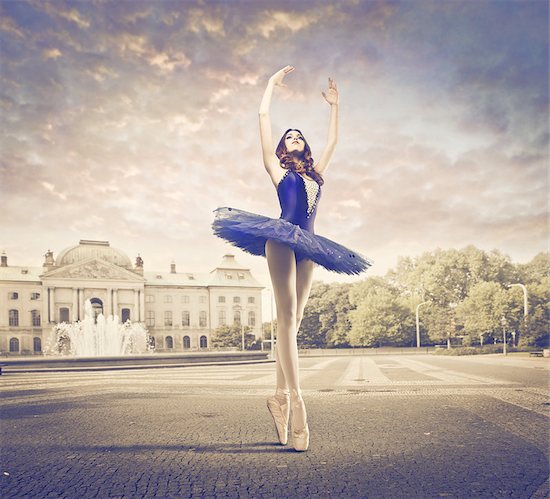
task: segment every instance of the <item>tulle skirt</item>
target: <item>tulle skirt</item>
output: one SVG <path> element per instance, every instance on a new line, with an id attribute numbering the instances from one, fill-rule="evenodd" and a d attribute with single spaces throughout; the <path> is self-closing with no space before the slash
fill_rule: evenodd
<path id="1" fill-rule="evenodd" d="M 275 219 L 234 208 L 222 207 L 214 210 L 215 218 L 212 227 L 215 234 L 234 245 L 251 254 L 265 256 L 265 243 L 269 238 L 285 244 L 293 249 L 297 260 L 308 259 L 322 266 L 330 271 L 346 274 L 358 274 L 366 270 L 373 263 L 370 259 L 335 242 L 322 236 L 317 235 L 283 219 Z"/>

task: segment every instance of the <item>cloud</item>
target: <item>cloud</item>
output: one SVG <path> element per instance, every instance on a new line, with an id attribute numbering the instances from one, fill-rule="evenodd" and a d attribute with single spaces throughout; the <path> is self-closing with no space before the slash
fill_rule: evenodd
<path id="1" fill-rule="evenodd" d="M 62 18 L 66 19 L 76 24 L 79 28 L 86 29 L 90 27 L 90 22 L 82 17 L 82 16 L 76 9 L 72 9 L 69 11 L 60 11 L 59 14 Z"/>
<path id="2" fill-rule="evenodd" d="M 25 38 L 24 32 L 16 23 L 13 19 L 4 15 L 0 15 L 0 30 L 1 30 L 14 35 L 19 38 Z"/>
<path id="3" fill-rule="evenodd" d="M 52 48 L 54 49 L 46 49 L 43 51 L 43 55 L 44 59 L 54 59 L 54 60 L 62 56 L 62 52 L 58 49 L 56 48 Z"/>
<path id="4" fill-rule="evenodd" d="M 276 193 L 261 161 L 257 113 L 268 76 L 289 62 L 298 68 L 287 80 L 288 88 L 275 90 L 271 108 L 274 141 L 290 125 L 303 129 L 317 159 L 326 144 L 329 110 L 321 95 L 329 75 L 336 79 L 341 94 L 339 143 L 326 175 L 315 231 L 376 259 L 375 272 L 383 273 L 397 256 L 469 243 L 498 248 L 524 260 L 546 246 L 544 216 L 547 205 L 548 126 L 544 118 L 547 102 L 547 52 L 541 47 L 548 34 L 539 3 L 509 4 L 504 10 L 490 3 L 422 2 L 361 2 L 300 4 L 239 2 L 204 2 L 193 6 L 185 2 L 27 3 L 24 12 L 12 2 L 4 3 L 0 27 L 3 45 L 4 70 L 0 78 L 4 126 L 1 137 L 0 186 L 5 226 L 13 236 L 13 251 L 29 265 L 43 251 L 38 240 L 60 249 L 88 236 L 110 240 L 132 254 L 142 251 L 149 269 L 168 267 L 166 262 L 178 256 L 191 269 L 209 269 L 230 246 L 211 235 L 212 210 L 219 206 L 233 206 L 277 218 L 280 213 Z M 263 260 L 239 254 L 242 261 L 269 280 Z M 489 18 L 499 29 L 488 29 Z"/>

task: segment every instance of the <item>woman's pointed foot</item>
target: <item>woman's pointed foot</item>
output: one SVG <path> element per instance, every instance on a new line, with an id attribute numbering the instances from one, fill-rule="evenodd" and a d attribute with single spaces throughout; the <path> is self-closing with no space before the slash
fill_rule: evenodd
<path id="1" fill-rule="evenodd" d="M 280 398 L 275 396 L 267 398 L 267 406 L 273 418 L 275 425 L 279 441 L 282 445 L 286 445 L 288 441 L 288 427 L 290 411 L 290 397 L 286 397 L 286 402 L 282 403 Z"/>
<path id="2" fill-rule="evenodd" d="M 305 426 L 302 430 L 298 431 L 293 429 L 292 433 L 294 450 L 298 451 L 306 451 L 309 446 L 309 428 L 307 422 Z"/>
<path id="3" fill-rule="evenodd" d="M 297 451 L 306 451 L 309 446 L 309 427 L 307 421 L 307 415 L 304 402 L 300 395 L 297 397 L 293 397 L 292 402 L 292 436 L 294 449 Z"/>

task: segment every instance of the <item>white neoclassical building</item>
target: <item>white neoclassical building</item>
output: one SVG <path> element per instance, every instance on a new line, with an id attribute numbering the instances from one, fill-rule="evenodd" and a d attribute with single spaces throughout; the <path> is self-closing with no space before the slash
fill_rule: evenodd
<path id="1" fill-rule="evenodd" d="M 8 264 L 8 255 L 2 254 L 0 265 L 0 355 L 26 355 L 41 354 L 45 341 L 55 323 L 79 321 L 84 317 L 84 302 L 89 299 L 96 312 L 106 315 L 118 315 L 122 322 L 128 320 L 144 323 L 149 333 L 154 338 L 155 350 L 163 352 L 193 350 L 209 347 L 211 334 L 218 326 L 237 323 L 250 326 L 256 338 L 261 337 L 262 321 L 261 284 L 253 277 L 249 269 L 240 265 L 232 254 L 226 254 L 219 265 L 209 273 L 177 272 L 173 262 L 168 272 L 144 271 L 143 260 L 138 256 L 134 265 L 125 253 L 112 247 L 107 241 L 81 240 L 78 245 L 63 250 L 55 259 L 51 251 L 46 252 L 43 267 L 13 267 Z"/>

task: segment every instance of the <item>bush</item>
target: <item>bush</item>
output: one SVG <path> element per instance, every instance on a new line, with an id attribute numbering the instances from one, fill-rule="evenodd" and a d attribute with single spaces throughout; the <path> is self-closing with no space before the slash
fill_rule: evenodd
<path id="1" fill-rule="evenodd" d="M 490 345 L 485 345 L 482 347 L 457 347 L 449 349 L 437 348 L 433 353 L 437 355 L 452 355 L 454 356 L 467 355 L 486 354 L 503 353 L 503 344 L 492 344 Z M 507 346 L 507 352 L 527 351 L 532 349 L 519 349 L 516 347 Z"/>

